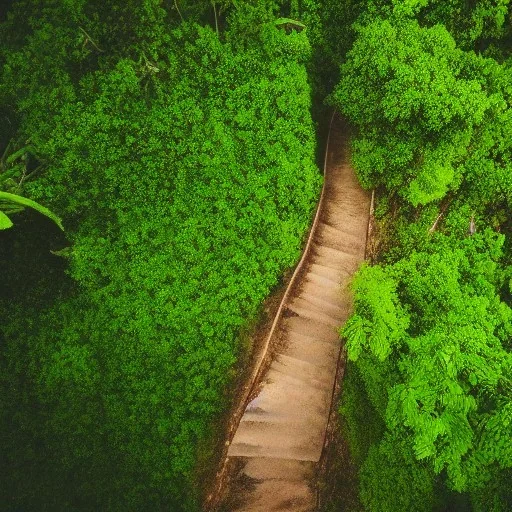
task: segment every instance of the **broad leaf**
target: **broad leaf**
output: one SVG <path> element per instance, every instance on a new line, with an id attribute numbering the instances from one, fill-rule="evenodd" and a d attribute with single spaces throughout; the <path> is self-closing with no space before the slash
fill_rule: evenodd
<path id="1" fill-rule="evenodd" d="M 6 214 L 0 211 L 0 230 L 8 229 L 9 228 L 13 226 L 13 224 L 12 222 Z"/>
<path id="2" fill-rule="evenodd" d="M 0 192 L 0 200 L 8 201 L 9 202 L 32 208 L 54 221 L 60 229 L 64 231 L 61 219 L 48 209 L 36 202 L 27 198 L 18 195 L 5 192 Z"/>

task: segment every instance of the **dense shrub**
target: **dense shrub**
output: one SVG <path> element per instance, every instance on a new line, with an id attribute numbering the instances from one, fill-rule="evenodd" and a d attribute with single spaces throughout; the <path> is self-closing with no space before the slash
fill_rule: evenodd
<path id="1" fill-rule="evenodd" d="M 205 436 L 212 420 L 226 407 L 226 388 L 233 380 L 237 358 L 242 354 L 238 334 L 256 315 L 262 301 L 279 280 L 280 274 L 297 260 L 321 181 L 316 167 L 314 133 L 310 113 L 310 91 L 305 65 L 311 55 L 306 33 L 286 33 L 275 28 L 272 7 L 258 2 L 233 11 L 222 33 L 194 21 L 190 10 L 182 9 L 190 18 L 181 23 L 178 14 L 154 1 L 103 4 L 94 14 L 95 2 L 56 3 L 33 15 L 29 34 L 4 53 L 4 98 L 15 105 L 20 126 L 17 136 L 30 137 L 45 171 L 26 185 L 25 192 L 62 215 L 70 245 L 68 272 L 74 283 L 63 290 L 56 284 L 52 302 L 36 301 L 30 288 L 3 306 L 2 389 L 6 410 L 1 426 L 3 458 L 12 470 L 2 472 L 2 502 L 5 510 L 185 510 L 197 508 L 198 486 L 192 488 L 199 441 Z M 64 44 L 45 77 L 34 59 L 61 44 L 46 37 L 54 30 Z M 8 288 L 16 285 L 15 267 L 9 267 Z M 90 38 L 86 44 L 75 24 L 79 22 Z M 65 15 L 73 7 L 73 18 Z"/>

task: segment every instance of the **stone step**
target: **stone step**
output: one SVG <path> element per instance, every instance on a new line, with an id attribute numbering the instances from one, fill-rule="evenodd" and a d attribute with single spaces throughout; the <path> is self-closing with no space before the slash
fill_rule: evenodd
<path id="1" fill-rule="evenodd" d="M 316 338 L 318 341 L 336 343 L 334 344 L 339 344 L 339 334 L 336 328 L 310 319 L 305 319 L 296 315 L 296 317 L 290 317 L 283 320 L 283 328 L 284 332 L 292 332 Z"/>
<path id="2" fill-rule="evenodd" d="M 335 268 L 339 268 L 341 271 L 352 274 L 357 270 L 361 263 L 362 258 L 353 254 L 350 254 L 335 248 L 325 246 L 314 243 L 312 246 L 312 251 L 314 255 L 314 262 L 317 263 Z"/>
<path id="3" fill-rule="evenodd" d="M 245 502 L 236 508 L 232 508 L 233 512 L 314 512 L 316 502 L 315 495 L 306 483 L 293 482 L 286 485 L 276 482 L 270 482 L 264 481 L 256 485 Z"/>
<path id="4" fill-rule="evenodd" d="M 361 232 L 359 229 L 354 229 L 352 223 L 345 223 L 346 227 L 343 226 L 343 222 L 337 222 L 336 225 L 326 222 L 326 219 L 322 219 L 318 225 L 318 231 L 320 234 L 328 236 L 334 238 L 340 238 L 338 237 L 346 238 L 350 240 L 354 243 L 365 243 L 365 240 L 362 240 Z"/>
<path id="5" fill-rule="evenodd" d="M 341 322 L 325 313 L 320 312 L 315 308 L 308 304 L 304 306 L 298 305 L 296 301 L 295 301 L 290 304 L 287 307 L 289 310 L 294 312 L 301 317 L 314 320 L 320 322 L 330 325 L 336 328 L 340 326 Z"/>
<path id="6" fill-rule="evenodd" d="M 327 287 L 323 286 L 323 283 L 313 277 L 314 278 L 305 278 L 302 280 L 302 284 L 298 293 L 303 294 L 315 295 L 323 300 L 331 303 L 335 305 L 339 305 L 342 300 L 342 291 L 340 287 Z"/>
<path id="7" fill-rule="evenodd" d="M 287 340 L 286 355 L 298 359 L 308 362 L 328 372 L 333 370 L 336 366 L 341 343 L 339 345 L 319 341 L 293 333 L 289 333 Z"/>
<path id="8" fill-rule="evenodd" d="M 360 239 L 362 237 L 366 238 L 366 231 L 362 234 L 360 227 L 357 222 L 355 226 L 352 222 L 347 222 L 347 220 L 343 218 L 343 215 L 340 215 L 338 209 L 333 209 L 330 211 L 325 211 L 321 218 L 321 223 L 346 234 L 343 236 L 347 236 Z"/>
<path id="9" fill-rule="evenodd" d="M 368 209 L 369 205 L 367 201 L 367 193 L 363 190 L 361 190 L 357 182 L 357 178 L 353 178 L 349 169 L 345 168 L 336 168 L 335 173 L 327 184 L 325 192 L 329 198 L 333 198 L 338 205 L 341 201 L 346 205 L 346 209 L 356 209 L 360 214 L 364 216 L 368 214 Z M 333 203 L 330 200 L 328 207 Z"/>
<path id="10" fill-rule="evenodd" d="M 320 231 L 315 235 L 315 241 L 322 246 L 338 250 L 342 252 L 359 258 L 362 252 L 364 256 L 365 238 L 356 240 L 349 237 L 334 237 L 330 236 L 324 232 Z"/>
<path id="11" fill-rule="evenodd" d="M 247 419 L 257 421 L 271 417 L 280 418 L 277 422 L 282 423 L 287 422 L 304 425 L 323 424 L 323 417 L 330 408 L 330 392 L 329 388 L 308 387 L 301 383 L 296 384 L 290 376 L 284 376 L 282 380 L 269 383 L 260 389 L 259 393 L 247 406 L 241 420 Z M 312 415 L 304 415 L 304 407 L 310 408 Z"/>
<path id="12" fill-rule="evenodd" d="M 346 194 L 333 200 L 332 194 L 336 189 L 335 187 L 329 189 L 326 193 L 326 206 L 322 212 L 322 220 L 332 214 L 345 220 L 345 225 L 348 225 L 348 219 L 354 219 L 354 227 L 349 228 L 355 230 L 356 226 L 361 230 L 361 236 L 365 230 L 361 228 L 362 224 L 361 219 L 364 223 L 365 216 L 367 219 L 369 205 L 361 204 L 361 200 L 360 196 L 353 198 L 351 198 Z"/>
<path id="13" fill-rule="evenodd" d="M 309 304 L 337 319 L 341 319 L 348 308 L 348 305 L 341 301 L 332 302 L 324 299 L 321 294 L 317 295 L 309 293 L 301 292 L 299 296 L 293 299 L 293 302 L 297 301 L 298 305 Z"/>
<path id="14" fill-rule="evenodd" d="M 228 450 L 228 457 L 264 457 L 317 462 L 320 457 L 323 446 L 324 436 L 324 429 L 318 429 L 314 424 L 309 428 L 298 428 L 288 423 L 272 423 L 250 422 L 245 421 L 240 423 L 233 441 Z"/>
<path id="15" fill-rule="evenodd" d="M 316 239 L 323 245 L 335 248 L 350 254 L 359 255 L 362 253 L 364 255 L 366 236 L 361 237 L 359 230 L 356 234 L 351 234 L 330 225 L 322 222 L 319 227 Z"/>
<path id="16" fill-rule="evenodd" d="M 243 459 L 243 466 L 238 473 L 258 481 L 262 479 L 275 480 L 298 481 L 313 477 L 315 469 L 313 464 L 307 461 L 298 461 L 282 459 L 252 458 Z"/>
<path id="17" fill-rule="evenodd" d="M 305 279 L 315 283 L 327 289 L 337 290 L 341 286 L 337 282 L 332 280 L 325 276 L 318 274 L 311 270 L 306 273 Z"/>
<path id="18" fill-rule="evenodd" d="M 293 384 L 305 383 L 305 385 L 317 388 L 324 388 L 328 390 L 332 389 L 333 380 L 333 376 L 320 367 L 308 361 L 290 356 L 286 353 L 278 353 L 271 365 L 270 370 L 274 372 L 278 372 L 299 382 Z"/>
<path id="19" fill-rule="evenodd" d="M 305 421 L 303 414 L 293 414 L 286 414 L 279 412 L 268 412 L 262 409 L 258 409 L 257 411 L 246 411 L 241 419 L 240 424 L 247 422 L 252 423 L 282 425 L 286 425 L 289 430 L 294 432 L 308 428 L 322 429 L 325 422 L 321 415 L 317 415 Z"/>
<path id="20" fill-rule="evenodd" d="M 343 317 L 343 312 L 342 308 L 334 305 L 326 301 L 319 297 L 317 299 L 318 303 L 314 302 L 314 296 L 308 295 L 311 300 L 306 300 L 302 294 L 294 298 L 293 298 L 289 305 L 291 311 L 295 311 L 300 315 L 294 308 L 305 308 L 310 309 L 320 314 L 325 315 L 335 321 L 337 326 L 341 323 L 339 319 Z"/>
<path id="21" fill-rule="evenodd" d="M 308 270 L 316 274 L 327 278 L 339 284 L 345 283 L 349 277 L 351 275 L 340 267 L 336 268 L 333 268 L 314 261 L 308 266 Z"/>
<path id="22" fill-rule="evenodd" d="M 298 287 L 297 294 L 300 295 L 306 294 L 315 296 L 321 299 L 326 302 L 330 303 L 335 306 L 340 307 L 341 301 L 340 288 L 326 288 L 313 279 L 302 278 L 300 287 Z"/>

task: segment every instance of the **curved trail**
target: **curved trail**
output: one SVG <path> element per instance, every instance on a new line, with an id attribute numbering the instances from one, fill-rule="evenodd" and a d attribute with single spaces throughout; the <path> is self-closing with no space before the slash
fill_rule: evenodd
<path id="1" fill-rule="evenodd" d="M 260 381 L 258 395 L 248 403 L 228 450 L 228 457 L 235 462 L 236 473 L 229 487 L 225 510 L 241 512 L 309 512 L 315 510 L 316 494 L 314 487 L 315 470 L 323 448 L 339 354 L 341 348 L 337 331 L 350 313 L 352 302 L 347 286 L 353 274 L 364 259 L 370 202 L 368 194 L 362 190 L 349 163 L 346 131 L 341 121 L 335 118 L 330 131 L 325 163 L 325 182 L 319 210 L 300 274 L 291 284 L 291 288 L 273 333 L 278 349 L 269 369 Z"/>

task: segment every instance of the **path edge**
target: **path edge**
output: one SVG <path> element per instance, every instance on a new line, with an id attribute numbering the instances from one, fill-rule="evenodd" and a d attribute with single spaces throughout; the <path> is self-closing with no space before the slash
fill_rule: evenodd
<path id="1" fill-rule="evenodd" d="M 275 315 L 271 328 L 263 346 L 258 355 L 257 360 L 247 384 L 245 386 L 240 402 L 233 415 L 235 419 L 227 436 L 225 447 L 226 453 L 220 468 L 216 474 L 215 479 L 216 483 L 212 491 L 206 498 L 204 505 L 204 512 L 214 512 L 219 504 L 221 496 L 225 474 L 228 468 L 228 463 L 227 450 L 231 444 L 239 425 L 244 412 L 248 404 L 248 400 L 262 375 L 261 375 L 272 337 L 281 317 L 290 293 L 310 251 L 314 236 L 319 223 L 325 196 L 328 158 L 332 127 L 334 119 L 337 111 L 333 111 L 329 124 L 323 168 L 323 180 L 321 193 L 318 201 L 314 219 L 309 232 L 308 238 L 301 257 L 289 281 L 286 289 Z"/>

